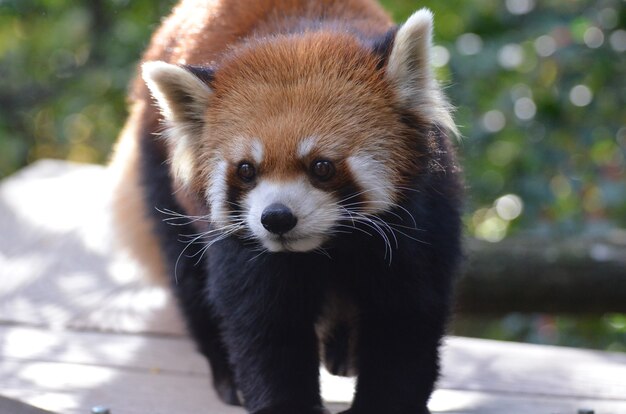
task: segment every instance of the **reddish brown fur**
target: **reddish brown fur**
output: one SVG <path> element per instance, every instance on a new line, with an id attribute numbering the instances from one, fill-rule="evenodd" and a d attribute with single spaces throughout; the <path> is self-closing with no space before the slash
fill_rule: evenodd
<path id="1" fill-rule="evenodd" d="M 232 137 L 233 141 L 226 143 L 209 140 L 197 143 L 200 160 L 194 160 L 192 192 L 175 194 L 180 203 L 190 207 L 189 212 L 204 208 L 190 194 L 203 194 L 208 174 L 214 164 L 210 158 L 219 147 L 228 160 L 237 152 L 237 139 L 260 138 L 265 146 L 265 159 L 259 173 L 284 179 L 300 173 L 307 166 L 295 157 L 298 141 L 309 136 L 315 136 L 330 151 L 324 157 L 341 160 L 355 147 L 367 152 L 388 154 L 383 158 L 395 161 L 389 166 L 393 181 L 401 185 L 404 176 L 416 174 L 415 150 L 406 138 L 411 135 L 393 108 L 394 97 L 375 56 L 351 34 L 340 35 L 323 30 L 296 36 L 283 34 L 268 42 L 261 41 L 276 32 L 297 31 L 303 19 L 324 16 L 340 25 L 346 21 L 364 35 L 382 36 L 393 24 L 385 12 L 372 0 L 258 0 L 246 2 L 231 1 L 183 0 L 157 31 L 143 57 L 143 61 L 161 60 L 171 63 L 217 66 L 214 101 L 207 115 L 213 136 Z M 125 172 L 119 174 L 118 193 L 126 194 L 125 204 L 140 205 L 141 193 L 138 189 L 136 157 L 120 149 L 126 148 L 137 149 L 137 144 L 123 144 L 125 140 L 138 140 L 142 134 L 122 134 L 113 165 L 123 166 Z M 131 114 L 126 129 L 132 129 L 138 121 L 151 132 L 160 131 L 158 114 L 143 80 L 137 76 L 131 98 Z M 124 232 L 146 232 L 139 224 L 144 220 L 140 210 L 120 209 L 117 220 Z M 338 163 L 338 180 L 347 181 L 349 173 L 344 164 Z M 244 45 L 236 43 L 247 37 L 257 38 Z M 151 242 L 141 243 L 148 250 L 155 250 Z M 280 62 L 290 62 L 289 70 Z"/>
<path id="2" fill-rule="evenodd" d="M 115 219 L 113 223 L 115 227 L 118 242 L 128 250 L 129 254 L 134 257 L 143 270 L 148 279 L 160 283 L 167 281 L 161 250 L 152 234 L 150 223 L 144 217 L 145 206 L 139 187 L 139 150 L 137 140 L 138 133 L 137 128 L 141 123 L 137 118 L 140 106 L 138 105 L 130 116 L 124 129 L 121 134 L 110 168 L 116 188 L 113 192 L 112 212 Z"/>
<path id="3" fill-rule="evenodd" d="M 218 61 L 221 55 L 241 39 L 247 37 L 253 32 L 259 37 L 292 27 L 296 27 L 303 18 L 315 18 L 323 15 L 328 17 L 335 16 L 338 21 L 350 21 L 364 33 L 384 33 L 392 24 L 391 20 L 373 0 L 257 0 L 246 2 L 215 0 L 182 0 L 153 36 L 149 46 L 144 55 L 142 61 L 160 60 L 171 63 L 184 64 L 208 64 Z M 135 81 L 135 98 L 145 99 L 147 92 L 144 82 L 138 77 Z"/>
<path id="4" fill-rule="evenodd" d="M 318 156 L 339 161 L 356 149 L 361 149 L 368 153 L 389 152 L 387 159 L 395 161 L 390 167 L 399 182 L 403 172 L 413 168 L 414 152 L 407 141 L 408 131 L 393 110 L 393 96 L 382 71 L 376 69 L 378 60 L 351 36 L 319 32 L 298 36 L 282 36 L 270 43 L 253 43 L 225 60 L 221 66 L 212 85 L 215 93 L 207 118 L 211 135 L 217 137 L 240 137 L 244 140 L 257 136 L 265 146 L 265 158 L 258 173 L 277 179 L 286 179 L 300 173 L 308 165 L 297 159 L 297 147 L 303 138 L 313 136 L 327 152 Z M 211 154 L 224 146 L 223 141 L 204 141 L 200 154 Z M 238 141 L 233 141 L 230 148 L 226 147 L 226 159 L 239 162 L 235 157 Z M 275 62 L 290 62 L 289 72 Z M 209 159 L 199 164 L 211 167 Z"/>

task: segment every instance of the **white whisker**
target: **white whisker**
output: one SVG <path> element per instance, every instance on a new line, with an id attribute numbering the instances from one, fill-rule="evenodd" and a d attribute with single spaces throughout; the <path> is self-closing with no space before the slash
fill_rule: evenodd
<path id="1" fill-rule="evenodd" d="M 267 250 L 265 249 L 261 249 L 260 253 L 259 253 L 253 257 L 249 259 L 248 258 L 248 262 L 251 262 L 262 256 L 263 254 L 267 253 Z"/>
<path id="2" fill-rule="evenodd" d="M 323 255 L 329 259 L 333 260 L 332 259 L 331 255 L 323 248 L 321 247 L 319 247 L 313 250 L 313 251 L 319 254 Z"/>

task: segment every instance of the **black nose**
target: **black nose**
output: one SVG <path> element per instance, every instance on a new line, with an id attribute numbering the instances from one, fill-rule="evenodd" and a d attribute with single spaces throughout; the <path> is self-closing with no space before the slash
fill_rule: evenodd
<path id="1" fill-rule="evenodd" d="M 266 207 L 261 216 L 261 224 L 269 231 L 276 234 L 283 234 L 295 227 L 297 219 L 288 207 L 279 203 L 275 203 Z"/>

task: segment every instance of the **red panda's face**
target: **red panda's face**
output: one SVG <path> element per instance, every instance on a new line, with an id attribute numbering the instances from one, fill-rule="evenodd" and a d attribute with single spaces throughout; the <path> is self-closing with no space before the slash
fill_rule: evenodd
<path id="1" fill-rule="evenodd" d="M 429 84 L 420 85 L 416 82 L 429 78 L 422 73 L 415 79 L 403 79 L 412 74 L 400 65 L 408 60 L 397 40 L 406 37 L 401 28 L 386 66 L 381 65 L 380 58 L 350 35 L 322 32 L 255 42 L 240 49 L 224 60 L 208 83 L 178 67 L 161 63 L 152 64 L 152 75 L 147 76 L 148 83 L 170 127 L 169 135 L 178 141 L 171 146 L 173 171 L 183 184 L 204 195 L 210 210 L 211 222 L 215 228 L 234 229 L 258 242 L 269 251 L 311 251 L 319 247 L 336 233 L 346 231 L 348 222 L 364 221 L 373 215 L 392 209 L 400 199 L 403 186 L 421 172 L 425 130 L 430 124 L 441 120 L 429 120 L 426 108 L 431 102 L 423 98 L 424 111 L 420 112 L 406 101 L 407 88 L 423 88 L 422 94 L 433 86 Z M 409 126 L 403 118 L 408 113 L 425 126 L 421 132 Z M 409 62 L 411 71 L 420 67 Z"/>
<path id="2" fill-rule="evenodd" d="M 211 110 L 206 114 L 206 142 L 213 144 L 201 150 L 205 157 L 201 164 L 213 166 L 209 173 L 207 191 L 213 223 L 231 223 L 235 220 L 242 220 L 250 234 L 270 251 L 308 251 L 319 247 L 351 217 L 384 211 L 396 203 L 398 188 L 407 174 L 417 167 L 418 155 L 398 114 L 393 109 L 393 97 L 382 69 L 377 67 L 378 58 L 351 38 L 318 34 L 314 36 L 279 39 L 268 44 L 253 45 L 229 60 L 217 71 L 212 85 L 214 93 Z"/>

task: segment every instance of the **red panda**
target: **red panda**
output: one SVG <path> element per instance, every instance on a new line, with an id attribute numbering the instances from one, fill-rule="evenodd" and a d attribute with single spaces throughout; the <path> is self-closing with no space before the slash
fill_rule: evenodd
<path id="1" fill-rule="evenodd" d="M 168 274 L 193 338 L 210 363 L 215 388 L 223 402 L 244 405 L 250 414 L 327 414 L 319 395 L 319 359 L 334 373 L 359 375 L 350 414 L 386 413 L 399 414 L 428 413 L 427 403 L 438 375 L 438 349 L 449 311 L 453 281 L 460 259 L 460 174 L 449 138 L 457 133 L 447 102 L 430 66 L 433 16 L 423 8 L 397 28 L 373 0 L 182 0 L 154 35 L 142 59 L 141 78 L 136 78 L 130 102 L 130 115 L 112 162 L 118 178 L 114 204 L 117 224 L 127 241 L 157 274 Z"/>

